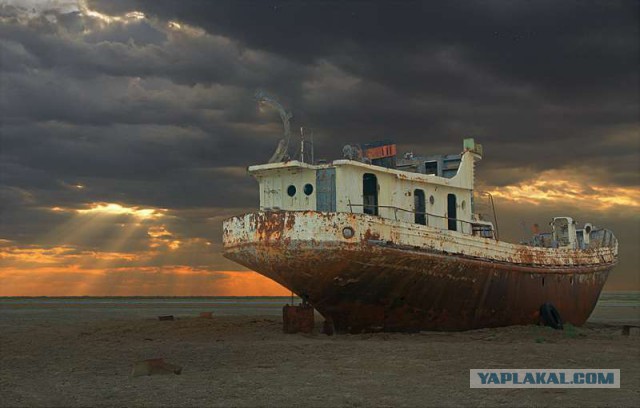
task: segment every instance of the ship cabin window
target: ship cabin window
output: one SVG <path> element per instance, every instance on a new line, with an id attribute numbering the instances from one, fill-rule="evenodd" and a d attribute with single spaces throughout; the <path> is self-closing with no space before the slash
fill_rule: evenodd
<path id="1" fill-rule="evenodd" d="M 457 211 L 456 198 L 455 194 L 448 194 L 447 199 L 447 207 L 448 229 L 456 232 L 457 228 Z"/>
<path id="2" fill-rule="evenodd" d="M 363 174 L 363 211 L 365 214 L 378 215 L 378 195 L 377 178 L 374 174 L 368 173 Z"/>
<path id="3" fill-rule="evenodd" d="M 436 161 L 428 161 L 426 162 L 425 163 L 425 174 L 430 175 L 438 175 L 438 162 Z"/>
<path id="4" fill-rule="evenodd" d="M 293 185 L 289 185 L 287 189 L 287 194 L 291 197 L 293 197 L 296 193 L 296 187 Z"/>
<path id="5" fill-rule="evenodd" d="M 426 225 L 426 207 L 425 194 L 424 190 L 416 189 L 414 192 L 414 197 L 415 219 L 416 224 Z"/>

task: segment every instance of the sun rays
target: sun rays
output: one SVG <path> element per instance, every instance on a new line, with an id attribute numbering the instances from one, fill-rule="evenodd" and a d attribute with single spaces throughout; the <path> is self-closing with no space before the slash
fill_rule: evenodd
<path id="1" fill-rule="evenodd" d="M 131 215 L 140 219 L 149 219 L 162 217 L 167 210 L 165 209 L 141 208 L 137 207 L 128 207 L 115 203 L 91 203 L 88 208 L 75 210 L 78 214 L 118 215 Z"/>
<path id="2" fill-rule="evenodd" d="M 92 202 L 74 208 L 59 206 L 41 209 L 59 216 L 57 225 L 31 245 L 21 246 L 8 239 L 0 239 L 0 296 L 77 296 L 190 295 L 250 296 L 255 295 L 269 296 L 287 295 L 288 291 L 276 283 L 253 272 L 216 270 L 208 261 L 214 249 L 211 242 L 205 238 L 186 235 L 175 230 L 182 220 L 171 211 L 163 208 L 134 206 L 121 202 Z"/>

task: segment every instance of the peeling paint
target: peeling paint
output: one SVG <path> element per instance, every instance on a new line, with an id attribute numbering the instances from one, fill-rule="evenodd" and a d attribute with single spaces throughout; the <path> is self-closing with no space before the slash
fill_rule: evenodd
<path id="1" fill-rule="evenodd" d="M 578 325 L 583 324 L 592 312 L 609 272 L 617 262 L 617 243 L 586 250 L 556 249 L 518 245 L 446 230 L 363 214 L 307 211 L 254 212 L 229 219 L 223 223 L 224 256 L 263 274 L 302 296 L 326 318 L 331 319 L 338 332 L 438 330 L 462 330 L 475 328 L 537 323 L 539 306 L 546 302 L 553 302 L 565 321 Z M 341 232 L 347 226 L 355 231 L 354 238 L 345 238 Z"/>

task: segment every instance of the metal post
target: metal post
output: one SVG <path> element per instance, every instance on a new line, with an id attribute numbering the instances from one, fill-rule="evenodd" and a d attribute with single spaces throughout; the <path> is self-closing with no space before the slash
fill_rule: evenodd
<path id="1" fill-rule="evenodd" d="M 311 164 L 313 165 L 315 164 L 314 151 L 314 138 L 313 140 L 314 133 L 312 128 L 310 135 L 311 153 Z"/>
<path id="2" fill-rule="evenodd" d="M 301 162 L 304 163 L 304 132 L 303 127 L 300 127 L 301 138 L 301 142 L 300 153 Z"/>
<path id="3" fill-rule="evenodd" d="M 496 240 L 499 240 L 499 232 L 497 216 L 496 214 L 494 202 L 492 195 L 488 192 L 485 192 L 485 194 L 489 196 L 492 208 L 494 218 L 496 233 Z"/>

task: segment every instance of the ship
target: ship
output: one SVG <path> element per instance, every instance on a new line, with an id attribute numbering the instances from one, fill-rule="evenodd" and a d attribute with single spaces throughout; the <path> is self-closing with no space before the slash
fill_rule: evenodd
<path id="1" fill-rule="evenodd" d="M 260 207 L 257 211 L 223 220 L 223 256 L 269 278 L 295 293 L 325 318 L 337 333 L 354 333 L 384 331 L 412 332 L 425 330 L 456 331 L 515 325 L 539 324 L 545 311 L 551 310 L 555 319 L 578 326 L 583 325 L 593 310 L 609 274 L 618 261 L 618 241 L 610 230 L 586 223 L 579 228 L 575 220 L 567 216 L 554 217 L 550 223 L 550 232 L 537 232 L 526 242 L 512 243 L 499 240 L 496 220 L 475 212 L 479 194 L 474 194 L 475 166 L 482 157 L 484 148 L 473 139 L 464 139 L 461 154 L 418 156 L 410 153 L 398 158 L 396 145 L 387 141 L 344 146 L 342 159 L 329 161 L 290 160 L 282 142 L 269 163 L 248 167 L 248 172 L 259 184 Z"/>

